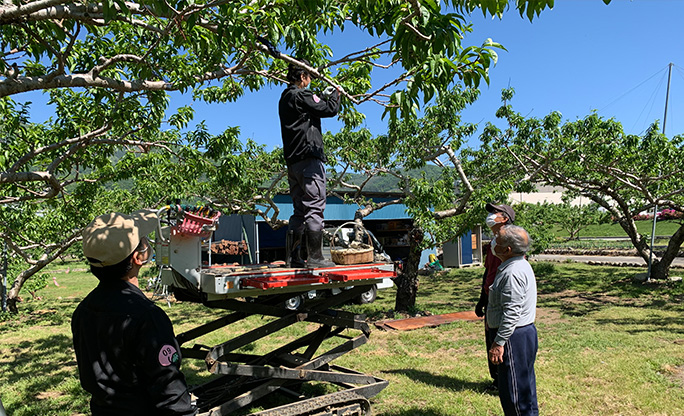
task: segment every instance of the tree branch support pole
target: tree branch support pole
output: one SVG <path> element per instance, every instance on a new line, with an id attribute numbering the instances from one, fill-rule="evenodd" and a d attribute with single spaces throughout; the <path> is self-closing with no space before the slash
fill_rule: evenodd
<path id="1" fill-rule="evenodd" d="M 655 239 L 656 228 L 657 210 L 658 207 L 657 202 L 657 196 L 656 201 L 653 210 L 652 231 L 648 267 L 647 281 L 651 281 L 652 266 L 653 258 L 653 254 Z M 662 130 L 662 134 L 665 135 L 667 116 L 669 97 L 670 92 L 671 78 L 673 63 L 668 64 L 668 80 L 666 92 L 666 97 Z"/>

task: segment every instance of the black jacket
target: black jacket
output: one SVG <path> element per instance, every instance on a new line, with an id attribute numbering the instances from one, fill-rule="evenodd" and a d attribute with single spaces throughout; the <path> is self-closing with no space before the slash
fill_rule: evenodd
<path id="1" fill-rule="evenodd" d="M 332 117 L 336 115 L 339 109 L 339 94 L 336 90 L 327 100 L 320 98 L 307 89 L 299 88 L 291 84 L 282 94 L 279 103 L 279 113 L 285 160 L 289 165 L 308 158 L 317 158 L 324 162 L 328 160 L 324 154 L 321 128 L 321 118 Z"/>
<path id="2" fill-rule="evenodd" d="M 136 286 L 121 280 L 110 282 L 101 282 L 77 307 L 72 317 L 72 330 L 81 384 L 92 396 L 91 409 L 94 416 L 107 415 L 190 415 L 195 414 L 184 377 L 180 370 L 180 348 L 174 336 L 172 325 L 167 315 L 144 295 Z"/>

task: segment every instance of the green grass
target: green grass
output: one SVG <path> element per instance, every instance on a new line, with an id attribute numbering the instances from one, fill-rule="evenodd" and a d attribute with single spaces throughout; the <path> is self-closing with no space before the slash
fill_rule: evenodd
<path id="1" fill-rule="evenodd" d="M 572 240 L 570 241 L 557 239 L 549 245 L 548 249 L 563 249 L 586 250 L 635 250 L 633 245 L 630 240 L 607 240 L 603 239 L 589 240 Z M 656 239 L 654 248 L 663 250 L 667 247 L 668 240 Z"/>
<path id="2" fill-rule="evenodd" d="M 682 415 L 684 411 L 684 290 L 681 284 L 640 285 L 632 283 L 631 277 L 641 269 L 590 266 L 579 264 L 533 263 L 538 276 L 539 297 L 537 324 L 541 343 L 536 366 L 540 410 L 543 415 Z M 502 415 L 497 396 L 486 391 L 488 377 L 481 322 L 457 322 L 451 324 L 405 332 L 374 330 L 367 344 L 339 358 L 335 363 L 389 380 L 391 384 L 372 400 L 374 416 Z M 59 287 L 52 283 L 39 293 L 43 299 L 22 302 L 20 316 L 0 322 L 0 395 L 8 413 L 14 416 L 89 414 L 88 397 L 79 386 L 69 327 L 70 315 L 77 304 L 96 283 L 96 279 L 84 271 L 65 272 L 55 273 Z M 482 268 L 468 268 L 422 277 L 416 307 L 420 312 L 443 313 L 472 309 L 478 295 Z M 169 308 L 159 303 L 168 313 L 178 333 L 220 316 L 220 312 L 189 303 L 177 303 Z M 394 316 L 394 289 L 380 291 L 377 302 L 369 305 L 354 305 L 347 308 L 375 319 Z M 197 342 L 214 345 L 265 322 L 260 316 L 252 318 L 204 337 Z M 275 334 L 243 349 L 255 352 L 266 350 L 271 344 L 308 332 L 316 327 L 312 323 L 303 323 L 299 326 Z M 210 378 L 201 361 L 185 359 L 182 366 L 190 383 L 199 383 Z M 326 388 L 313 386 L 316 391 Z"/>
<path id="3" fill-rule="evenodd" d="M 627 235 L 618 223 L 591 225 L 580 231 L 580 237 L 627 237 Z M 656 236 L 672 236 L 680 226 L 679 222 L 670 220 L 666 221 L 656 221 Z M 637 229 L 639 233 L 650 236 L 652 232 L 652 220 L 643 220 L 641 221 L 636 221 Z M 568 232 L 564 230 L 558 229 L 553 231 L 557 237 L 568 237 Z"/>

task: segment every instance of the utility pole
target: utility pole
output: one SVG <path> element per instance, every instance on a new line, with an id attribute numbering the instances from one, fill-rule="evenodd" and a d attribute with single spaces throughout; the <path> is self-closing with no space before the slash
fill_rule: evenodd
<path id="1" fill-rule="evenodd" d="M 1 298 L 2 304 L 2 311 L 5 312 L 7 311 L 7 288 L 8 258 L 7 260 L 8 254 L 8 250 L 7 243 L 5 240 L 3 247 L 3 256 L 2 279 L 2 300 Z"/>
<path id="2" fill-rule="evenodd" d="M 652 231 L 651 237 L 650 252 L 648 266 L 648 270 L 647 281 L 651 281 L 652 266 L 654 245 L 655 241 L 656 226 L 657 208 L 658 208 L 657 201 L 657 195 L 655 203 L 653 210 Z M 667 116 L 669 98 L 670 90 L 672 69 L 674 64 L 669 62 L 668 69 L 668 80 L 667 84 L 665 105 L 663 123 L 662 130 L 662 134 L 665 135 Z"/>

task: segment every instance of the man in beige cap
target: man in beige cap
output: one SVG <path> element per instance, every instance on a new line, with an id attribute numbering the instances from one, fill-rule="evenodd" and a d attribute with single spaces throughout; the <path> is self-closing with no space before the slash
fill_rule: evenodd
<path id="1" fill-rule="evenodd" d="M 156 228 L 157 218 L 154 212 L 141 211 L 130 215 L 112 213 L 98 217 L 83 230 L 83 251 L 90 265 L 91 271 L 99 280 L 99 284 L 77 307 L 72 317 L 72 330 L 81 386 L 92 395 L 90 404 L 93 415 L 192 415 L 197 412 L 191 402 L 185 379 L 180 370 L 181 359 L 179 346 L 174 335 L 172 325 L 167 315 L 144 295 L 138 286 L 138 274 L 141 268 L 152 256 L 150 244 L 146 236 Z"/>

